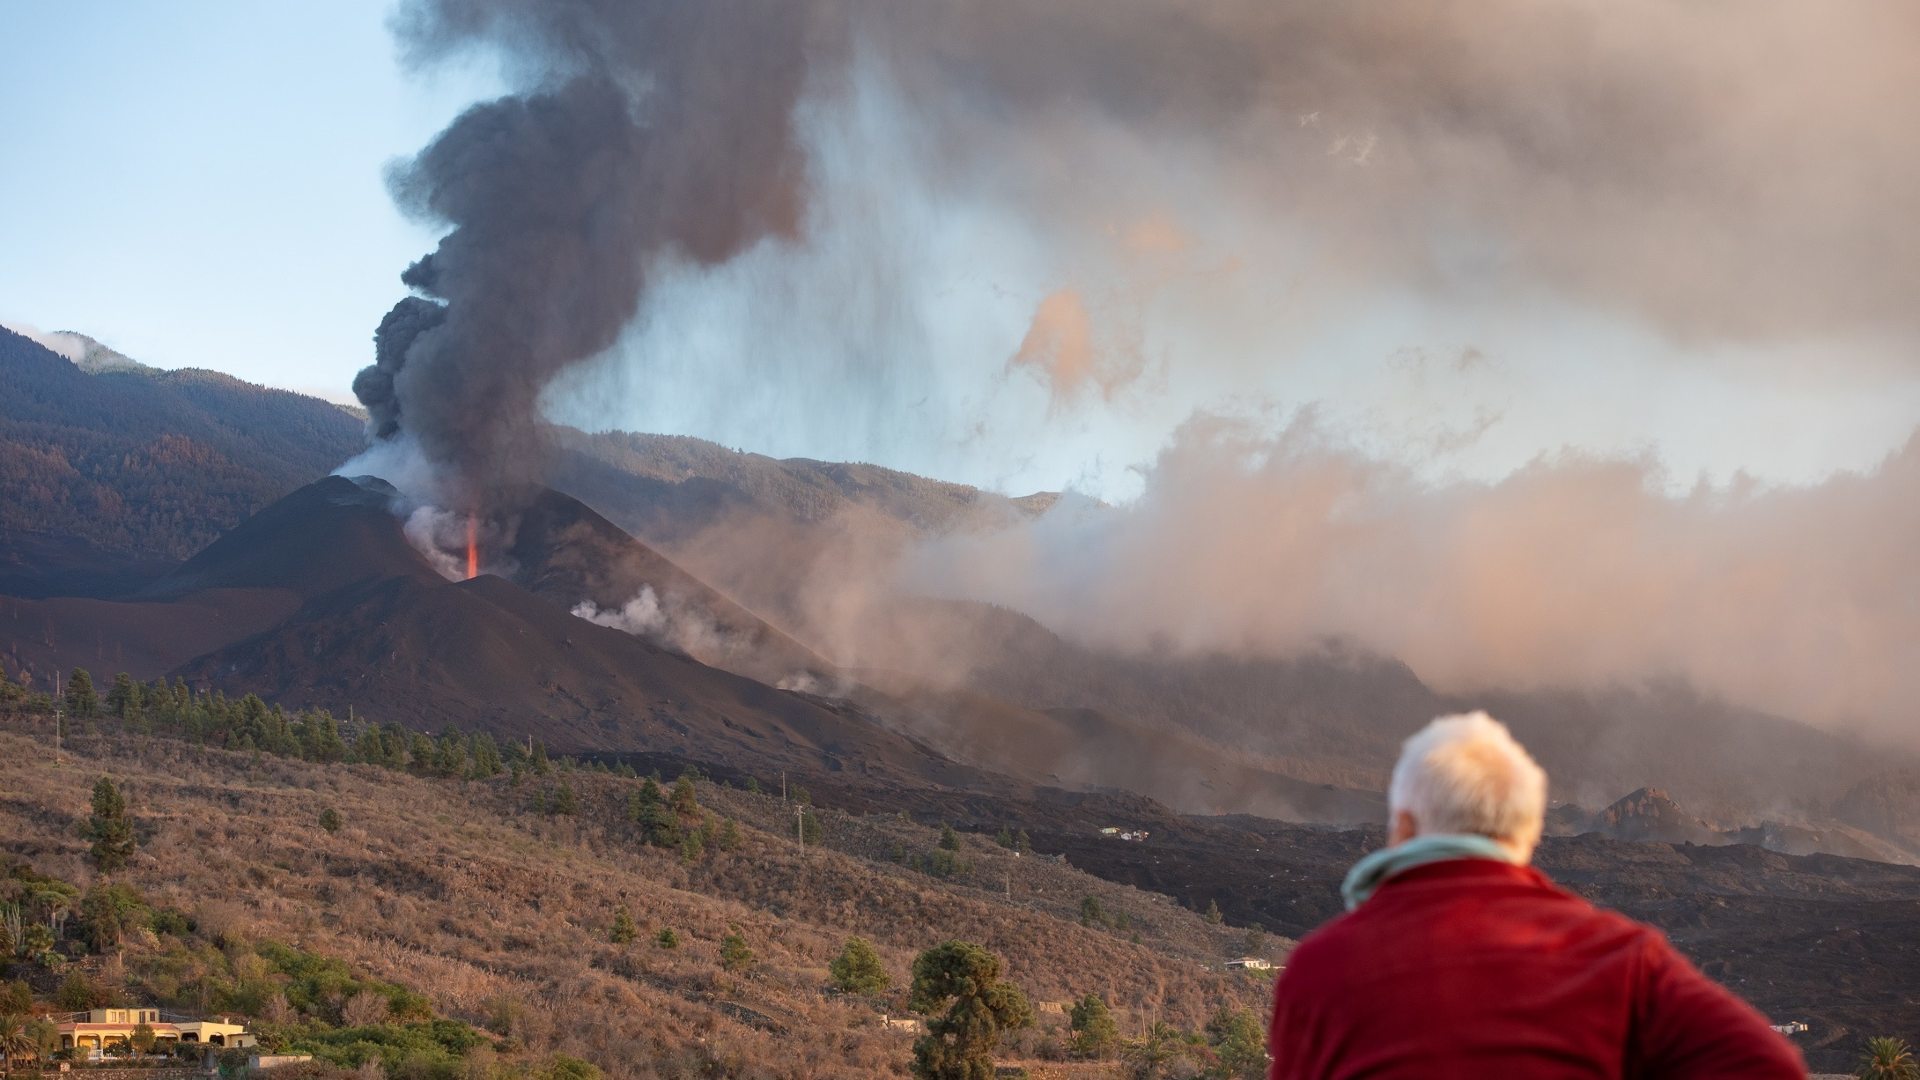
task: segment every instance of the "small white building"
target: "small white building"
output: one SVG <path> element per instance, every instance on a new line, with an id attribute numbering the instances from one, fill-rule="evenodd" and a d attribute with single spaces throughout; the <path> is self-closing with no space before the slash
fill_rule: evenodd
<path id="1" fill-rule="evenodd" d="M 1272 962 L 1263 958 L 1253 957 L 1242 957 L 1226 961 L 1224 967 L 1229 970 L 1267 971 L 1273 968 Z"/>

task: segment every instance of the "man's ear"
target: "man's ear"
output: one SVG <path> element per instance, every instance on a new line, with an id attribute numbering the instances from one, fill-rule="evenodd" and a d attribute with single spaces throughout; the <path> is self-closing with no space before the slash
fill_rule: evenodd
<path id="1" fill-rule="evenodd" d="M 1407 810 L 1395 810 L 1392 815 L 1389 825 L 1388 834 L 1389 845 L 1398 845 L 1414 838 L 1418 832 L 1417 819 Z"/>

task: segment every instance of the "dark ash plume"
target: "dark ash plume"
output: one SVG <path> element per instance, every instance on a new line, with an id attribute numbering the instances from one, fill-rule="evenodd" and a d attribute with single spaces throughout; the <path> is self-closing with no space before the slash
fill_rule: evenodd
<path id="1" fill-rule="evenodd" d="M 499 49 L 523 91 L 470 108 L 388 179 L 398 204 L 418 218 L 452 226 L 435 250 L 407 269 L 402 281 L 417 292 L 394 306 L 377 333 L 377 361 L 354 380 L 376 440 L 412 439 L 439 476 L 442 497 L 471 506 L 539 474 L 539 393 L 557 373 L 608 348 L 637 311 L 651 259 L 677 257 L 704 263 L 723 261 L 763 237 L 796 234 L 803 162 L 791 126 L 805 71 L 806 6 L 798 4 L 680 3 L 583 0 L 538 4 L 500 0 L 420 0 L 403 11 L 395 26 L 409 60 L 419 64 L 472 48 Z"/>

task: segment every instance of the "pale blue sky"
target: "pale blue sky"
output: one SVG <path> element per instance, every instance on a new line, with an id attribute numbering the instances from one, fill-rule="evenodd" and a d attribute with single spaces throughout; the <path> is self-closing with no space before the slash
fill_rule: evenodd
<path id="1" fill-rule="evenodd" d="M 109 4 L 11 0 L 0 6 L 0 140 L 5 162 L 0 177 L 0 322 L 86 332 L 150 365 L 207 367 L 347 401 L 351 376 L 369 358 L 371 328 L 401 292 L 398 272 L 432 245 L 432 233 L 401 219 L 381 182 L 383 163 L 416 149 L 486 85 L 477 77 L 410 78 L 399 69 L 385 25 L 386 0 L 286 3 L 251 0 L 118 0 Z"/>

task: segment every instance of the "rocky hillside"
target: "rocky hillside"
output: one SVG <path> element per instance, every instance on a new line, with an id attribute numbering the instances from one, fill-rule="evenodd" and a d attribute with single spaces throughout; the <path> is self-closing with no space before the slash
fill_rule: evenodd
<path id="1" fill-rule="evenodd" d="M 1008 1048 L 1037 1066 L 1062 1056 L 1063 1003 L 1088 992 L 1104 995 L 1129 1035 L 1158 1020 L 1197 1030 L 1219 1007 L 1259 1008 L 1267 984 L 1223 972 L 1220 961 L 1246 947 L 1246 930 L 1215 924 L 1170 902 L 971 835 L 943 847 L 940 830 L 889 815 L 863 817 L 817 808 L 808 845 L 793 840 L 793 806 L 779 797 L 696 782 L 694 814 L 712 823 L 707 847 L 653 844 L 628 811 L 646 781 L 582 767 L 483 779 L 433 779 L 369 765 L 329 765 L 209 749 L 147 736 L 72 738 L 56 768 L 43 733 L 0 719 L 0 852 L 82 887 L 96 880 L 78 831 L 94 780 L 109 772 L 121 785 L 142 842 L 131 867 L 115 879 L 233 940 L 271 939 L 336 958 L 369 977 L 421 990 L 435 1012 L 498 1034 L 529 1054 L 584 1057 L 616 1077 L 825 1077 L 905 1075 L 913 1033 L 881 1022 L 901 1015 L 912 956 L 949 937 L 977 941 L 1006 960 L 1008 974 L 1038 1005 L 1039 1025 Z M 828 963 L 855 934 L 873 941 L 892 981 L 876 996 L 831 994 Z M 739 935 L 752 956 L 730 966 L 720 953 L 727 936 Z M 130 940 L 118 970 L 142 970 L 142 943 Z M 636 926 L 634 941 L 612 941 L 622 910 Z M 339 815 L 337 832 L 320 826 L 327 810 Z"/>

